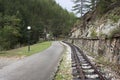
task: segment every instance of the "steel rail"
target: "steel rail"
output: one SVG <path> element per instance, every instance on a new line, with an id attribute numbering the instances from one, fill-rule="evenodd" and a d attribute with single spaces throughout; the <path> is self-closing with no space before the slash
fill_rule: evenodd
<path id="1" fill-rule="evenodd" d="M 102 80 L 109 80 L 107 78 L 103 76 L 101 72 L 97 70 L 97 67 L 91 63 L 91 62 L 88 58 L 84 53 L 84 52 L 74 45 L 66 42 L 63 42 L 67 44 L 71 47 L 72 53 L 72 58 L 73 56 L 72 60 L 73 58 L 76 64 L 77 71 L 79 72 L 80 80 L 86 80 L 86 79 L 85 75 L 81 66 L 81 60 L 80 62 L 77 52 L 78 51 L 80 55 L 81 53 L 81 55 L 85 60 L 85 62 L 86 60 L 88 64 L 89 62 L 89 64 L 92 68 L 93 70 L 94 68 L 95 73 L 99 75 L 99 79 Z"/>

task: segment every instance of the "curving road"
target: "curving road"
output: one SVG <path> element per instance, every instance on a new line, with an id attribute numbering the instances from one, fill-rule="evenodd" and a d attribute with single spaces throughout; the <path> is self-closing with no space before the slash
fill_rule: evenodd
<path id="1" fill-rule="evenodd" d="M 0 71 L 0 80 L 51 80 L 56 69 L 61 56 L 62 55 L 63 47 L 59 42 L 53 42 L 51 47 L 46 50 L 42 52 L 31 56 L 21 60 L 15 63 L 14 63 L 11 65 L 5 67 L 1 70 Z"/>

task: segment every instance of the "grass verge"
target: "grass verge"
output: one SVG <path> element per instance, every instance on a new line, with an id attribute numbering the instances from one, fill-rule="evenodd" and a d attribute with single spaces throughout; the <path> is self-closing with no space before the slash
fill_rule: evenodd
<path id="1" fill-rule="evenodd" d="M 4 51 L 0 52 L 0 56 L 4 57 L 8 57 L 19 56 L 29 56 L 36 53 L 40 52 L 46 49 L 51 46 L 52 41 L 51 43 L 50 41 L 48 42 L 44 42 L 35 44 L 30 46 L 30 52 L 28 52 L 28 46 L 15 49 L 7 51 Z"/>
<path id="2" fill-rule="evenodd" d="M 71 72 L 72 74 L 71 67 L 71 60 L 68 59 L 68 56 L 70 53 L 69 54 L 67 50 L 65 46 L 65 51 L 62 57 L 62 59 L 58 68 L 58 70 L 55 76 L 54 80 L 72 80 L 72 77 Z"/>

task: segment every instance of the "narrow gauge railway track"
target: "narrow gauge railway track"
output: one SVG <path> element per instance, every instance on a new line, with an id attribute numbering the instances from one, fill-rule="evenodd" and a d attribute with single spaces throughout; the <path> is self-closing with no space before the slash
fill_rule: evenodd
<path id="1" fill-rule="evenodd" d="M 73 68 L 72 72 L 73 76 L 73 80 L 108 80 L 108 79 L 104 77 L 104 75 L 95 67 L 96 66 L 91 63 L 91 62 L 83 52 L 77 47 L 76 46 L 69 43 L 64 42 L 67 44 L 71 47 L 72 51 L 72 55 L 71 53 L 72 57 L 72 70 Z"/>

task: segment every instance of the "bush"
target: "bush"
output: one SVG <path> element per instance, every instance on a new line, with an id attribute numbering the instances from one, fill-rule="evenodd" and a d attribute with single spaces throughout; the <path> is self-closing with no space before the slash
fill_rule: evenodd
<path id="1" fill-rule="evenodd" d="M 20 33 L 19 33 L 18 29 L 12 26 L 3 26 L 5 27 L 1 29 L 0 32 L 0 47 L 1 49 L 0 50 L 6 50 L 10 49 L 15 48 L 15 47 L 18 43 L 18 37 L 20 37 Z"/>

